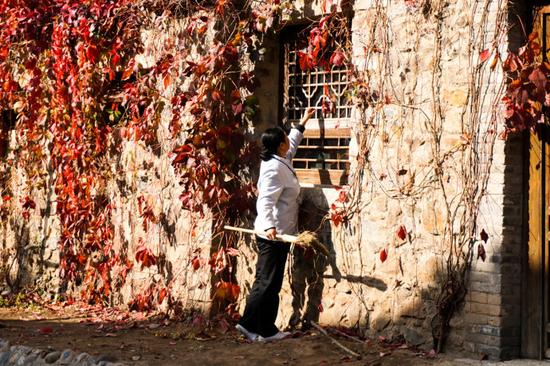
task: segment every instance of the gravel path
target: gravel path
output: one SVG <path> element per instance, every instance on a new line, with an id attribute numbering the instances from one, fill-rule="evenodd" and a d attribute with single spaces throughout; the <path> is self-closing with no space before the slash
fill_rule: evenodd
<path id="1" fill-rule="evenodd" d="M 123 363 L 116 362 L 108 357 L 99 357 L 97 359 L 86 353 L 76 353 L 68 349 L 63 351 L 59 351 L 51 349 L 40 349 L 17 345 L 12 345 L 7 341 L 0 339 L 0 366 L 44 366 L 53 365 L 76 366 L 127 366 Z"/>
<path id="2" fill-rule="evenodd" d="M 35 348 L 19 345 L 10 345 L 9 341 L 0 339 L 0 366 L 44 366 L 53 365 L 76 366 L 128 366 L 128 364 L 119 362 L 108 356 L 102 356 L 95 358 L 87 353 L 76 353 L 68 349 L 61 351 L 51 349 L 43 349 Z M 515 360 L 499 362 L 493 361 L 480 361 L 472 359 L 462 358 L 455 358 L 451 357 L 438 361 L 438 366 L 550 366 L 550 360 L 543 361 L 531 360 Z M 416 363 L 411 359 L 411 366 Z"/>

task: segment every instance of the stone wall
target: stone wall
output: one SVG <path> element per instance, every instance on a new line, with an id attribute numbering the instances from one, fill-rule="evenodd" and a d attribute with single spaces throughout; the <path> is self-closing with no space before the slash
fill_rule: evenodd
<path id="1" fill-rule="evenodd" d="M 120 148 L 110 154 L 111 176 L 107 189 L 114 207 L 112 213 L 114 252 L 119 255 L 126 255 L 129 261 L 135 264 L 129 271 L 122 289 L 113 291 L 110 301 L 114 305 L 124 305 L 153 285 L 155 292 L 164 287 L 170 287 L 175 300 L 180 301 L 183 307 L 209 309 L 211 301 L 211 280 L 208 262 L 211 246 L 211 218 L 194 215 L 183 209 L 179 197 L 182 191 L 178 177 L 171 163 L 173 157 L 169 155 L 178 142 L 170 137 L 169 126 L 171 115 L 168 107 L 164 109 L 157 133 L 158 145 L 148 147 L 142 142 L 127 141 L 120 138 L 120 131 L 115 130 L 114 138 L 119 140 Z M 14 194 L 10 215 L 5 222 L 0 223 L 0 249 L 8 266 L 8 282 L 16 288 L 35 285 L 53 299 L 68 290 L 69 294 L 76 289 L 59 287 L 59 253 L 57 244 L 59 239 L 59 223 L 56 215 L 53 173 L 50 168 L 45 187 L 35 189 L 30 195 L 36 199 L 37 208 L 30 211 L 29 220 L 23 219 L 20 201 L 28 193 L 26 179 L 22 169 L 12 170 L 9 185 Z M 166 52 L 180 47 L 178 34 L 186 29 L 185 20 L 156 22 L 158 28 L 143 31 L 144 51 L 137 61 L 145 66 L 154 64 L 155 58 L 160 57 Z M 158 265 L 142 268 L 134 259 L 136 251 L 144 243 L 159 259 Z M 152 209 L 157 222 L 148 224 L 146 229 L 139 208 L 139 200 Z M 169 101 L 174 90 L 158 87 Z M 194 258 L 199 258 L 201 265 L 199 269 L 194 269 L 190 262 Z M 124 263 L 118 268 L 114 268 L 111 275 L 115 276 L 122 270 Z M 11 145 L 15 147 L 15 136 L 13 131 Z M 3 292 L 9 287 L 0 282 Z"/>
<path id="2" fill-rule="evenodd" d="M 360 216 L 347 227 L 335 227 L 325 224 L 321 231 L 324 241 L 331 248 L 332 256 L 329 260 L 313 259 L 296 249 L 289 262 L 278 322 L 281 327 L 299 325 L 303 319 L 360 328 L 368 334 L 403 335 L 409 343 L 427 348 L 433 347 L 432 320 L 436 310 L 436 299 L 445 273 L 449 244 L 447 217 L 451 205 L 455 213 L 463 208 L 457 200 L 470 183 L 464 176 L 469 164 L 465 150 L 458 148 L 472 126 L 479 120 L 480 131 L 494 125 L 494 135 L 502 129 L 502 119 L 493 105 L 501 97 L 503 76 L 499 68 L 492 69 L 478 57 L 484 49 L 492 49 L 492 40 L 498 38 L 499 51 L 505 56 L 507 49 L 507 34 L 502 34 L 500 19 L 506 12 L 503 2 L 487 1 L 482 5 L 469 0 L 395 2 L 368 0 L 354 1 L 352 28 L 354 64 L 360 69 L 371 71 L 373 88 L 381 88 L 391 99 L 381 112 L 366 110 L 367 114 L 356 113 L 352 124 L 356 132 L 364 131 L 359 125 L 364 122 L 372 142 L 369 150 L 367 175 L 361 188 L 363 203 Z M 507 358 L 519 355 L 519 296 L 521 263 L 522 187 L 522 142 L 517 140 L 496 141 L 493 136 L 483 143 L 479 140 L 480 160 L 488 175 L 487 194 L 480 203 L 476 235 L 484 229 L 489 235 L 486 260 L 482 260 L 475 249 L 466 301 L 451 322 L 450 347 L 496 358 Z M 329 187 L 304 187 L 302 191 L 302 227 L 306 228 L 316 221 L 318 225 L 339 192 Z M 436 149 L 446 157 L 441 166 L 445 171 L 443 183 L 437 182 L 433 155 Z M 253 271 L 240 266 L 239 277 L 247 290 L 252 283 Z M 302 14 L 319 12 L 314 5 L 300 3 Z M 408 237 L 404 240 L 397 239 L 396 232 L 400 225 L 406 226 Z M 389 258 L 383 263 L 378 254 L 385 248 Z M 365 51 L 374 46 L 381 48 L 380 54 Z M 460 232 L 459 223 L 450 223 L 454 232 Z M 433 126 L 440 126 L 439 136 L 434 137 Z M 246 263 L 254 263 L 254 258 L 249 251 Z M 352 145 L 357 146 L 361 136 L 356 135 Z M 247 291 L 242 294 L 243 306 Z"/>
<path id="3" fill-rule="evenodd" d="M 466 189 L 464 174 L 471 174 L 467 151 L 474 145 L 478 150 L 495 149 L 481 156 L 480 171 L 490 171 L 487 192 L 480 205 L 477 234 L 483 228 L 489 235 L 486 260 L 474 256 L 466 302 L 451 322 L 450 346 L 497 358 L 517 356 L 519 349 L 519 283 L 522 208 L 521 141 L 491 143 L 486 140 L 469 140 L 468 130 L 478 121 L 481 130 L 494 125 L 493 135 L 501 131 L 502 121 L 492 105 L 500 97 L 503 75 L 480 60 L 479 55 L 485 49 L 493 50 L 495 38 L 501 54 L 506 55 L 507 39 L 497 27 L 506 8 L 501 1 L 451 0 L 396 1 L 358 0 L 352 4 L 353 61 L 360 73 L 370 72 L 370 86 L 389 98 L 387 104 L 377 110 L 355 111 L 352 122 L 354 154 L 366 154 L 359 147 L 362 138 L 370 139 L 364 177 L 357 189 L 361 192 L 361 210 L 348 225 L 334 227 L 325 221 L 319 233 L 332 252 L 329 259 L 316 258 L 295 247 L 289 261 L 278 320 L 279 327 L 298 327 L 303 320 L 314 320 L 326 324 L 357 327 L 369 335 L 404 336 L 409 344 L 432 348 L 432 320 L 436 310 L 435 302 L 445 270 L 451 232 L 460 232 L 460 222 L 450 220 L 449 213 L 462 213 L 461 193 Z M 141 240 L 162 257 L 162 264 L 147 269 L 133 268 L 122 291 L 112 301 L 121 305 L 153 281 L 173 283 L 173 293 L 188 307 L 209 308 L 211 291 L 208 265 L 194 271 L 188 260 L 196 256 L 206 262 L 210 256 L 211 219 L 191 217 L 182 207 L 178 199 L 181 189 L 168 157 L 174 142 L 167 138 L 169 114 L 164 114 L 158 133 L 159 146 L 155 149 L 126 141 L 112 159 L 114 176 L 108 188 L 115 204 L 114 219 L 116 248 L 133 256 Z M 38 283 L 47 288 L 57 277 L 57 229 L 52 188 L 47 186 L 30 220 L 24 224 L 15 208 L 7 222 L 0 226 L 3 252 L 10 251 L 10 278 L 21 277 L 21 283 Z M 254 136 L 280 121 L 279 46 L 277 37 L 267 38 L 264 55 L 255 67 L 260 83 L 257 93 L 261 110 L 254 127 Z M 334 187 L 315 186 L 302 189 L 300 223 L 302 229 L 316 229 L 339 193 Z M 236 278 L 242 289 L 240 303 L 242 309 L 254 276 L 255 257 L 254 244 L 247 236 L 240 244 Z M 147 43 L 143 61 L 177 37 L 171 37 L 180 25 L 176 23 L 165 29 L 143 33 Z M 140 196 L 152 207 L 159 222 L 145 232 L 137 209 Z M 293 21 L 319 14 L 318 1 L 298 1 Z M 395 233 L 402 224 L 408 232 L 403 241 Z M 13 191 L 21 186 L 20 175 L 13 174 Z M 387 249 L 388 259 L 382 263 L 379 252 Z M 437 167 L 445 170 L 441 180 Z M 444 160 L 436 164 L 437 155 Z"/>

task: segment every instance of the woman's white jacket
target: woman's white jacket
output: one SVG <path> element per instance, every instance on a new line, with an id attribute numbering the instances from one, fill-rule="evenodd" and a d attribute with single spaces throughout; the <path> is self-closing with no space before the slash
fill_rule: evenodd
<path id="1" fill-rule="evenodd" d="M 255 221 L 254 226 L 256 231 L 263 231 L 275 227 L 278 234 L 295 234 L 297 229 L 298 203 L 298 198 L 300 191 L 300 187 L 294 170 L 291 161 L 295 154 L 303 135 L 298 129 L 293 128 L 288 136 L 290 144 L 289 150 L 285 158 L 274 155 L 270 160 L 261 162 L 258 182 L 257 186 L 258 190 L 258 197 L 256 205 L 258 215 Z"/>

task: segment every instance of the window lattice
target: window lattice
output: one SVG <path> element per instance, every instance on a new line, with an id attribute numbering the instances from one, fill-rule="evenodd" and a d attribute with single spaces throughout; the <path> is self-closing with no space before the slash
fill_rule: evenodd
<path id="1" fill-rule="evenodd" d="M 349 154 L 350 130 L 339 126 L 346 126 L 351 116 L 351 105 L 349 95 L 349 80 L 347 67 L 333 67 L 329 70 L 317 69 L 310 71 L 302 71 L 299 64 L 298 53 L 302 48 L 300 41 L 295 38 L 284 42 L 284 85 L 285 95 L 283 109 L 287 124 L 293 124 L 299 122 L 307 109 L 313 107 L 315 111 L 305 135 L 293 160 L 293 164 L 302 182 L 328 184 L 347 184 L 347 173 L 349 169 Z"/>
<path id="2" fill-rule="evenodd" d="M 289 122 L 298 122 L 306 109 L 310 107 L 314 107 L 316 112 L 313 119 L 322 120 L 336 120 L 349 119 L 351 116 L 351 106 L 349 102 L 349 93 L 348 88 L 349 84 L 347 67 L 340 67 L 332 66 L 331 70 L 315 70 L 308 72 L 303 72 L 300 68 L 298 61 L 299 41 L 285 43 L 287 58 L 288 100 L 287 111 L 287 117 Z M 323 114 L 323 104 L 325 104 L 325 110 Z"/>
<path id="3" fill-rule="evenodd" d="M 307 133 L 304 137 L 301 143 L 296 155 L 293 160 L 294 168 L 301 169 L 343 170 L 349 170 L 349 146 L 350 138 L 347 136 L 334 136 L 321 138 L 320 136 Z"/>

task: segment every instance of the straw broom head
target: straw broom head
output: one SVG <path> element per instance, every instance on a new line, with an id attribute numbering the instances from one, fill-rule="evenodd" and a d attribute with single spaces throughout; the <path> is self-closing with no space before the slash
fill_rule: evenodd
<path id="1" fill-rule="evenodd" d="M 304 231 L 297 236 L 296 243 L 298 245 L 313 249 L 315 252 L 320 253 L 328 257 L 329 256 L 329 252 L 325 245 L 320 241 L 318 237 L 314 232 L 308 231 Z"/>

